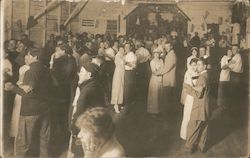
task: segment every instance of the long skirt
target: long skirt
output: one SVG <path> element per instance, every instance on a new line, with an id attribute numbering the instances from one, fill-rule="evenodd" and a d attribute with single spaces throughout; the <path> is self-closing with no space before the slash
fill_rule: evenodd
<path id="1" fill-rule="evenodd" d="M 147 99 L 148 91 L 149 82 L 151 74 L 151 70 L 149 61 L 146 61 L 148 62 L 138 64 L 137 67 L 137 82 L 138 94 L 140 94 L 140 98 L 143 100 L 146 100 Z"/>
<path id="2" fill-rule="evenodd" d="M 186 95 L 186 98 L 184 106 L 183 116 L 182 125 L 181 123 L 180 137 L 185 140 L 186 140 L 187 134 L 187 127 L 190 120 L 191 113 L 193 104 L 193 100 L 194 100 L 192 96 L 188 95 Z"/>
<path id="3" fill-rule="evenodd" d="M 160 93 L 162 86 L 162 77 L 160 76 L 152 76 L 150 80 L 148 93 L 147 108 L 148 113 L 153 114 L 157 114 L 159 113 L 160 105 L 160 95 L 161 97 Z"/>
<path id="4" fill-rule="evenodd" d="M 118 104 L 123 104 L 123 100 L 124 86 L 124 68 L 122 67 L 116 67 L 113 78 L 112 85 L 112 89 L 111 104 L 115 105 Z"/>
<path id="5" fill-rule="evenodd" d="M 218 88 L 218 92 L 217 105 L 220 106 L 224 106 L 224 107 L 228 105 L 229 103 L 228 98 L 229 100 L 230 94 L 230 82 L 228 81 L 222 81 L 220 82 L 219 83 Z"/>
<path id="6" fill-rule="evenodd" d="M 14 101 L 13 111 L 11 120 L 10 129 L 10 137 L 16 137 L 17 135 L 18 130 L 18 126 L 20 115 L 21 103 L 22 97 L 20 95 L 16 95 Z"/>
<path id="7" fill-rule="evenodd" d="M 135 89 L 136 83 L 135 85 L 136 77 L 136 71 L 134 70 L 125 70 L 124 81 L 124 105 L 126 105 L 126 106 L 130 104 L 134 101 L 135 101 Z"/>
<path id="8" fill-rule="evenodd" d="M 181 97 L 180 101 L 182 105 L 183 104 L 184 106 L 186 99 L 187 93 L 185 88 L 182 88 Z"/>
<path id="9" fill-rule="evenodd" d="M 112 80 L 115 68 L 115 65 L 113 61 L 105 61 L 104 66 L 104 72 L 106 72 L 105 78 L 106 77 L 104 82 L 105 88 L 106 102 L 109 104 L 111 100 L 112 83 Z"/>

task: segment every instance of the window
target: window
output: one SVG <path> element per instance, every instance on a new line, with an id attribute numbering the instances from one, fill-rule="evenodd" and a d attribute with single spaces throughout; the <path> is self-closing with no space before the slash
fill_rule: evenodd
<path id="1" fill-rule="evenodd" d="M 113 34 L 111 35 L 116 35 L 117 33 L 117 28 L 118 30 L 117 24 L 117 20 L 107 20 L 107 26 L 106 33 Z"/>
<path id="2" fill-rule="evenodd" d="M 84 27 L 95 28 L 96 26 L 96 20 L 82 19 L 82 26 Z"/>

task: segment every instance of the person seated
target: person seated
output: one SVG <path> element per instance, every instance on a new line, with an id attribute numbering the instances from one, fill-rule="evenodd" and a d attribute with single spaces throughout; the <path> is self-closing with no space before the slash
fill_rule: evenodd
<path id="1" fill-rule="evenodd" d="M 111 117 L 106 108 L 102 107 L 95 107 L 89 109 L 81 115 L 79 117 L 76 122 L 76 125 L 80 130 L 78 137 L 80 139 L 84 153 L 84 157 L 87 158 L 118 158 L 123 157 L 125 156 L 123 147 L 122 146 L 118 141 L 114 134 L 115 130 L 114 124 Z"/>

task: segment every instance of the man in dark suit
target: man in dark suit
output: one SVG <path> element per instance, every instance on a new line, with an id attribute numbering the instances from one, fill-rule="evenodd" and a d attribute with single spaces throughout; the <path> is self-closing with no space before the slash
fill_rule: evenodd
<path id="1" fill-rule="evenodd" d="M 201 44 L 200 38 L 197 31 L 196 33 L 195 31 L 195 36 L 193 37 L 192 38 L 190 41 L 191 46 L 194 47 L 199 48 L 200 46 L 200 42 Z"/>
<path id="2" fill-rule="evenodd" d="M 102 85 L 98 78 L 99 76 L 100 67 L 97 65 L 93 63 L 89 63 L 81 67 L 81 69 L 79 75 L 79 79 L 78 83 L 80 90 L 80 95 L 77 101 L 76 111 L 74 115 L 73 116 L 72 125 L 74 125 L 74 123 L 78 117 L 79 116 L 84 112 L 85 112 L 87 108 L 90 108 L 96 106 L 101 106 L 105 105 L 105 99 L 104 90 Z"/>
<path id="3" fill-rule="evenodd" d="M 22 99 L 18 132 L 16 140 L 16 157 L 48 157 L 48 149 L 50 133 L 50 128 L 49 113 L 52 103 L 51 93 L 52 81 L 49 71 L 39 60 L 42 54 L 40 49 L 31 49 L 25 57 L 30 67 L 30 69 L 25 73 L 23 81 L 23 85 L 19 87 L 10 83 L 5 83 L 5 90 L 14 92 L 22 96 Z M 40 145 L 40 154 L 38 154 L 36 147 Z"/>
<path id="4" fill-rule="evenodd" d="M 195 86 L 194 87 L 188 86 L 190 85 L 185 85 L 188 94 L 193 96 L 194 98 L 190 120 L 188 125 L 187 132 L 186 146 L 190 151 L 191 155 L 195 150 L 197 144 L 201 152 L 204 152 L 205 150 L 207 139 L 208 120 L 209 114 L 209 91 L 208 78 L 208 74 L 206 69 L 206 65 L 204 60 L 200 59 L 197 63 L 197 70 L 199 73 L 199 77 Z"/>
<path id="5" fill-rule="evenodd" d="M 90 108 L 98 106 L 104 106 L 105 104 L 105 92 L 103 87 L 102 84 L 99 79 L 99 75 L 100 67 L 94 63 L 88 63 L 84 65 L 81 68 L 79 75 L 78 87 L 79 87 L 76 93 L 75 98 L 73 104 L 74 108 L 73 111 L 73 115 L 71 123 L 71 131 L 72 135 L 71 152 L 75 154 L 73 155 L 76 157 L 82 157 L 83 155 L 81 144 L 77 144 L 77 134 L 78 134 L 80 130 L 75 126 L 75 123 L 79 116 L 85 112 L 88 108 Z"/>

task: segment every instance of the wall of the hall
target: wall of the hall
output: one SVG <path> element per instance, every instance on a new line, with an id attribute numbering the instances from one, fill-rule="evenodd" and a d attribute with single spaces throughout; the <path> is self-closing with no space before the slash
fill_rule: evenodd
<path id="1" fill-rule="evenodd" d="M 20 38 L 21 33 L 26 33 L 30 35 L 31 40 L 35 41 L 38 46 L 43 46 L 51 33 L 59 34 L 59 27 L 68 17 L 76 5 L 77 3 L 63 2 L 62 5 L 49 12 L 38 20 L 38 24 L 34 27 L 27 31 L 26 26 L 28 17 L 36 15 L 39 12 L 51 1 L 49 0 L 45 1 L 23 0 L 10 0 L 4 1 L 5 35 L 6 39 L 15 38 Z M 123 18 L 137 6 L 139 2 L 150 2 L 143 0 L 127 0 L 125 5 L 121 5 L 121 3 L 109 3 L 101 2 L 98 0 L 91 0 L 76 18 L 72 20 L 68 28 L 70 30 L 75 33 L 84 31 L 92 33 L 105 33 L 106 31 L 108 20 L 116 20 L 118 29 L 117 34 L 126 34 L 126 20 Z M 178 6 L 189 16 L 191 20 L 188 25 L 188 32 L 191 33 L 198 32 L 201 34 L 205 33 L 202 27 L 203 20 L 202 17 L 208 12 L 207 23 L 219 23 L 219 19 L 223 19 L 220 25 L 220 32 L 224 31 L 228 28 L 230 28 L 231 14 L 231 3 L 227 1 L 210 0 L 211 2 L 207 0 L 199 0 L 202 2 L 179 2 Z M 82 19 L 96 21 L 95 27 L 90 27 L 82 26 Z M 157 0 L 156 4 L 161 0 Z"/>
<path id="2" fill-rule="evenodd" d="M 68 17 L 72 11 L 76 6 L 77 3 L 63 2 L 60 6 L 55 8 L 44 15 L 38 19 L 38 24 L 33 27 L 29 30 L 26 29 L 29 16 L 34 16 L 38 13 L 42 11 L 52 0 L 43 0 L 39 1 L 31 0 L 7 0 L 3 2 L 4 16 L 4 24 L 5 22 L 4 31 L 4 35 L 5 39 L 15 38 L 16 39 L 20 39 L 21 34 L 25 33 L 29 35 L 30 39 L 34 41 L 36 45 L 40 47 L 44 45 L 50 34 L 59 34 L 59 30 L 60 26 Z M 76 31 L 79 27 L 79 16 L 75 17 L 68 26 L 69 30 L 72 27 Z"/>
<path id="3" fill-rule="evenodd" d="M 94 33 L 104 33 L 106 32 L 107 24 L 107 20 L 116 20 L 118 25 L 117 24 L 118 28 L 117 34 L 125 34 L 126 32 L 126 22 L 124 18 L 126 15 L 136 7 L 136 5 L 130 3 L 123 6 L 121 3 L 109 3 L 101 2 L 96 0 L 92 0 L 88 4 L 80 14 L 80 20 L 85 19 L 96 20 L 96 27 L 94 28 L 81 26 L 81 23 L 79 27 L 81 31 L 84 31 Z"/>
<path id="4" fill-rule="evenodd" d="M 200 32 L 198 33 L 202 35 L 207 32 L 203 29 L 202 24 L 204 23 L 204 19 L 203 16 L 207 15 L 206 22 L 209 24 L 213 23 L 218 24 L 219 24 L 219 31 L 220 33 L 224 31 L 226 32 L 229 28 L 229 32 L 231 30 L 230 28 L 232 11 L 231 10 L 231 3 L 227 2 L 198 2 L 200 3 L 195 2 L 189 3 L 191 2 L 187 2 L 185 3 L 179 3 L 178 6 L 189 16 L 191 20 L 188 25 L 188 32 L 192 34 L 195 32 Z"/>
<path id="5" fill-rule="evenodd" d="M 213 23 L 218 24 L 221 19 L 222 21 L 219 26 L 220 32 L 225 31 L 230 28 L 231 16 L 231 8 L 230 10 L 232 4 L 228 1 L 219 2 L 215 0 L 210 2 L 201 0 L 201 2 L 179 2 L 178 5 L 190 18 L 191 20 L 188 25 L 188 33 L 192 34 L 197 31 L 202 35 L 207 32 L 202 28 L 202 23 L 204 22 L 203 17 L 207 12 L 208 14 L 206 21 L 208 24 Z M 137 6 L 138 2 L 129 2 L 125 4 L 125 6 L 121 5 L 121 3 L 104 3 L 94 0 L 89 2 L 85 9 L 81 12 L 80 16 L 80 20 L 85 19 L 89 19 L 96 20 L 97 24 L 95 28 L 91 28 L 80 26 L 80 30 L 93 33 L 105 33 L 107 24 L 107 20 L 117 20 L 120 14 L 120 30 L 118 34 L 126 34 L 126 22 L 124 18 L 130 12 Z M 144 1 L 139 1 L 140 3 Z"/>

